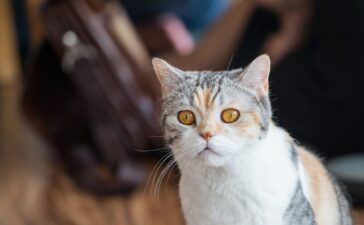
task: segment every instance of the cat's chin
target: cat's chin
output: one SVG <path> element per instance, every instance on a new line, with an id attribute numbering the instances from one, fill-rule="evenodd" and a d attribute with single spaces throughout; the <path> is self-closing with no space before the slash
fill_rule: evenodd
<path id="1" fill-rule="evenodd" d="M 211 149 L 205 149 L 199 153 L 197 157 L 202 161 L 202 163 L 206 165 L 207 166 L 216 167 L 220 167 L 225 165 L 225 163 L 226 163 L 224 158 L 223 155 Z"/>

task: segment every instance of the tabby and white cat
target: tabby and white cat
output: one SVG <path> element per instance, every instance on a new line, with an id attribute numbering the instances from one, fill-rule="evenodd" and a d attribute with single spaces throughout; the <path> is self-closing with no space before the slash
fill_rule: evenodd
<path id="1" fill-rule="evenodd" d="M 157 58 L 153 59 L 153 65 L 161 84 L 164 99 L 162 113 L 162 126 L 166 142 L 172 150 L 181 172 L 180 189 L 180 197 L 185 218 L 188 225 L 348 225 L 352 224 L 350 208 L 339 187 L 316 156 L 295 143 L 285 131 L 274 124 L 271 119 L 271 109 L 268 94 L 268 78 L 270 70 L 270 58 L 266 55 L 262 55 L 254 60 L 246 69 L 216 72 L 206 71 L 182 71 Z"/>

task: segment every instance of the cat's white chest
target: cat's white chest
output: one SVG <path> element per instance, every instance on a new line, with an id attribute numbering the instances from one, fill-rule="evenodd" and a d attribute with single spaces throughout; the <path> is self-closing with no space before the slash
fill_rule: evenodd
<path id="1" fill-rule="evenodd" d="M 199 167 L 197 163 L 192 167 L 182 169 L 182 174 L 180 182 L 180 194 L 183 211 L 188 225 L 265 225 L 269 224 L 280 225 L 284 225 L 284 215 L 293 195 L 298 179 L 297 172 L 290 157 L 290 153 L 287 143 L 281 141 L 276 143 L 272 141 L 258 149 L 254 149 L 251 155 L 248 155 L 231 163 L 231 170 L 226 173 L 215 172 L 210 169 Z M 273 141 L 280 138 L 273 136 Z"/>
<path id="2" fill-rule="evenodd" d="M 275 204 L 273 199 L 267 199 L 267 201 L 263 201 L 257 202 L 257 199 L 263 199 L 265 196 L 252 196 L 257 194 L 255 193 L 244 193 L 247 194 L 230 193 L 229 187 L 224 193 L 224 190 L 219 190 L 218 193 L 213 193 L 207 189 L 194 187 L 183 183 L 184 181 L 182 177 L 180 188 L 181 202 L 186 221 L 188 225 L 266 225 L 268 224 L 283 225 L 282 216 L 284 209 L 280 205 L 282 204 Z"/>

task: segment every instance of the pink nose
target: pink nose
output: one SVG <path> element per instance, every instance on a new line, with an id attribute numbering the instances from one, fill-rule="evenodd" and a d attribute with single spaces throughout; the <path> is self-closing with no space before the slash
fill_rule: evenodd
<path id="1" fill-rule="evenodd" d="M 208 140 L 214 135 L 210 132 L 202 132 L 204 133 L 200 133 L 200 135 L 203 139 L 207 141 Z"/>

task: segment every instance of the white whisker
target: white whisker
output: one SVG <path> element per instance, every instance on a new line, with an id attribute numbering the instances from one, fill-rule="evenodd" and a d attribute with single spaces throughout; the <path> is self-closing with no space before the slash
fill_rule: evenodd
<path id="1" fill-rule="evenodd" d="M 153 152 L 160 151 L 169 150 L 169 148 L 167 147 L 163 147 L 165 148 L 152 149 L 148 149 L 144 150 L 140 149 L 134 149 L 134 151 L 139 152 L 143 152 L 141 153 L 145 152 L 143 153 L 148 152 Z"/>
<path id="2" fill-rule="evenodd" d="M 232 55 L 230 59 L 226 70 L 229 70 L 231 63 L 233 59 L 234 55 Z"/>
<path id="3" fill-rule="evenodd" d="M 143 196 L 145 196 L 146 189 L 148 188 L 149 183 L 150 183 L 153 176 L 156 172 L 157 171 L 155 171 L 158 166 L 159 168 L 160 163 L 162 163 L 162 162 L 165 158 L 169 158 L 169 157 L 173 156 L 172 152 L 169 152 L 169 153 L 162 157 L 156 164 L 153 168 L 149 176 L 143 192 Z M 153 186 L 153 182 L 151 185 Z"/>
<path id="4" fill-rule="evenodd" d="M 154 190 L 153 186 L 154 188 L 156 184 L 155 181 L 156 183 L 156 178 L 158 174 L 158 172 L 164 163 L 172 157 L 173 157 L 173 154 L 172 153 L 170 154 L 166 157 L 164 157 L 163 161 L 160 163 L 154 173 L 151 185 L 151 189 Z"/>
<path id="5" fill-rule="evenodd" d="M 185 151 L 181 151 L 179 155 L 175 157 L 172 161 L 168 163 L 166 167 L 164 168 L 163 169 L 158 178 L 154 186 L 154 194 L 157 198 L 158 204 L 160 203 L 160 191 L 162 184 L 163 179 L 177 164 L 177 160 L 181 160 L 182 159 L 189 154 L 189 151 L 187 150 Z"/>

